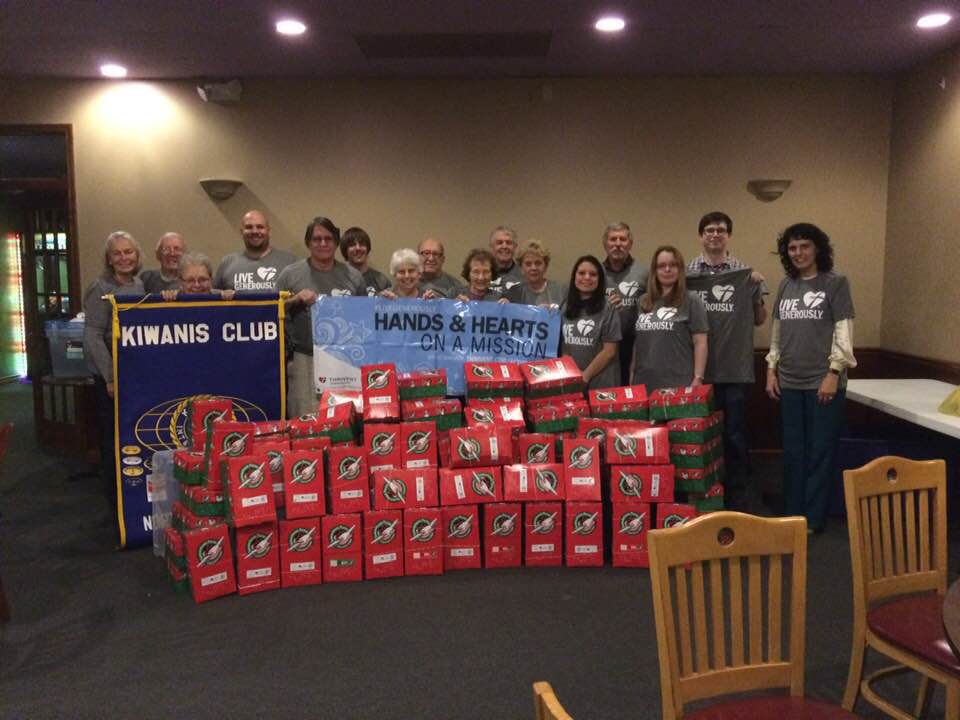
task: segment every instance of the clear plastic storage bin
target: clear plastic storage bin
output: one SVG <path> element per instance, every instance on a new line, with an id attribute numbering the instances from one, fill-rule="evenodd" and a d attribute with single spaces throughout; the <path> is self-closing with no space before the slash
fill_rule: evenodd
<path id="1" fill-rule="evenodd" d="M 171 525 L 172 506 L 179 496 L 179 483 L 173 476 L 173 449 L 154 453 L 151 462 L 152 469 L 148 480 L 152 505 L 152 525 L 154 554 L 158 557 L 164 557 L 165 547 L 164 530 Z"/>
<path id="2" fill-rule="evenodd" d="M 84 321 L 52 320 L 45 323 L 45 334 L 49 342 L 52 366 L 52 376 L 57 377 L 85 377 L 91 375 L 85 364 L 83 348 Z"/>

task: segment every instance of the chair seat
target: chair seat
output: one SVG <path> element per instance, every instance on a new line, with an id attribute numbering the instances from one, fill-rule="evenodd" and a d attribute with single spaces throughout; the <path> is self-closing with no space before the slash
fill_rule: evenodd
<path id="1" fill-rule="evenodd" d="M 725 702 L 685 714 L 683 720 L 849 720 L 859 717 L 837 705 L 833 705 L 820 701 L 803 698 L 775 696 L 777 697 L 757 697 Z"/>
<path id="2" fill-rule="evenodd" d="M 867 624 L 871 631 L 882 639 L 905 650 L 955 675 L 960 676 L 960 662 L 950 646 L 945 634 L 942 612 L 943 598 L 934 593 L 900 598 L 875 607 L 867 613 Z"/>

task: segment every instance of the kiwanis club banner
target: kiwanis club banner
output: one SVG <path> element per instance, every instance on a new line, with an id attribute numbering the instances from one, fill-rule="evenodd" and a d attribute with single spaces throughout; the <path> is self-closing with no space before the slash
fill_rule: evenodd
<path id="1" fill-rule="evenodd" d="M 698 294 L 706 308 L 709 325 L 708 358 L 705 376 L 706 383 L 753 383 L 755 378 L 753 358 L 754 296 L 761 290 L 751 279 L 752 270 L 748 268 L 721 273 L 687 276 L 687 289 Z"/>
<path id="2" fill-rule="evenodd" d="M 203 295 L 187 295 L 173 302 L 150 301 L 151 296 L 135 302 L 128 298 L 114 298 L 113 341 L 118 509 L 121 545 L 128 548 L 152 542 L 150 473 L 153 453 L 187 446 L 187 409 L 190 399 L 198 395 L 217 395 L 231 398 L 237 419 L 257 421 L 284 417 L 283 381 L 284 363 L 282 304 L 276 294 L 251 294 L 230 302 Z"/>
<path id="3" fill-rule="evenodd" d="M 391 361 L 402 372 L 424 369 L 445 368 L 448 380 L 448 395 L 464 395 L 463 362 L 501 360 L 522 362 L 556 356 L 559 347 L 560 317 L 558 312 L 525 305 L 447 300 L 390 300 L 382 298 L 324 297 L 318 299 L 312 310 L 315 378 L 318 390 L 360 387 L 360 366 Z"/>

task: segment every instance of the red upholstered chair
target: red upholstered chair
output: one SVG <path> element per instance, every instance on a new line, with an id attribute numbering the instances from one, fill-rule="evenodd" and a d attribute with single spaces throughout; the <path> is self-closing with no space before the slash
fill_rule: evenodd
<path id="1" fill-rule="evenodd" d="M 853 577 L 854 609 L 853 643 L 848 681 L 843 701 L 844 707 L 852 710 L 860 692 L 865 700 L 896 719 L 907 720 L 922 713 L 926 704 L 929 679 L 946 686 L 946 718 L 960 718 L 960 663 L 947 642 L 943 625 L 942 606 L 947 583 L 945 464 L 942 460 L 920 462 L 889 456 L 879 458 L 858 469 L 843 472 Z M 871 683 L 891 673 L 913 670 L 922 676 L 913 716 L 878 695 Z M 869 646 L 897 663 L 862 677 L 864 656 Z"/>
<path id="2" fill-rule="evenodd" d="M 535 716 L 535 720 L 574 720 L 564 709 L 557 698 L 549 682 L 543 681 L 533 683 L 533 695 Z"/>
<path id="3" fill-rule="evenodd" d="M 806 520 L 802 518 L 763 518 L 735 512 L 714 512 L 673 528 L 649 532 L 650 565 L 660 667 L 663 720 L 748 720 L 776 719 L 845 720 L 856 716 L 838 706 L 804 698 L 806 554 Z M 743 699 L 722 699 L 706 708 L 685 713 L 685 706 L 690 702 L 751 691 L 785 688 L 790 694 L 766 694 Z"/>

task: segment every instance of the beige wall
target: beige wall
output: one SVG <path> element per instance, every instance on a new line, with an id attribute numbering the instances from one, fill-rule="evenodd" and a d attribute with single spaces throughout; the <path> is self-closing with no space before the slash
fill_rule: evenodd
<path id="1" fill-rule="evenodd" d="M 960 46 L 903 75 L 896 83 L 891 145 L 890 179 L 882 342 L 887 349 L 954 362 L 960 360 L 960 184 Z"/>
<path id="2" fill-rule="evenodd" d="M 448 243 L 447 269 L 455 273 L 468 248 L 485 243 L 490 228 L 503 222 L 515 226 L 522 238 L 539 237 L 555 251 L 551 276 L 566 282 L 573 259 L 586 251 L 601 254 L 599 235 L 606 222 L 623 219 L 633 226 L 638 243 L 634 253 L 645 264 L 655 243 L 670 242 L 690 256 L 699 251 L 695 225 L 703 212 L 722 208 L 735 218 L 734 251 L 769 277 L 774 290 L 783 272 L 771 252 L 778 230 L 801 219 L 821 224 L 836 241 L 838 268 L 851 277 L 858 313 L 858 345 L 879 344 L 892 84 L 887 79 L 872 77 L 805 78 L 676 78 L 597 80 L 286 80 L 247 82 L 242 103 L 233 107 L 201 103 L 190 83 L 134 83 L 5 81 L 0 123 L 73 123 L 82 273 L 85 284 L 98 271 L 102 239 L 113 229 L 126 228 L 150 245 L 165 229 L 183 230 L 191 244 L 216 258 L 240 245 L 236 229 L 244 209 L 263 206 L 272 219 L 275 245 L 302 253 L 302 228 L 315 213 L 329 214 L 341 227 L 362 224 L 374 237 L 374 264 L 385 267 L 391 250 L 434 234 Z M 247 183 L 235 197 L 219 205 L 209 200 L 196 181 L 209 175 L 235 175 Z M 762 204 L 745 191 L 748 179 L 789 177 L 795 183 L 779 201 Z M 758 345 L 766 342 L 766 330 L 757 334 Z"/>

